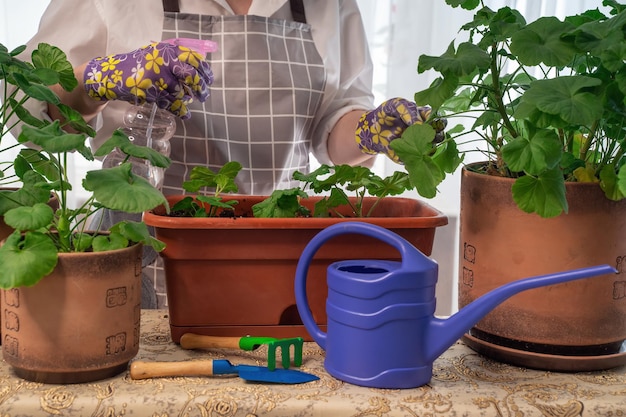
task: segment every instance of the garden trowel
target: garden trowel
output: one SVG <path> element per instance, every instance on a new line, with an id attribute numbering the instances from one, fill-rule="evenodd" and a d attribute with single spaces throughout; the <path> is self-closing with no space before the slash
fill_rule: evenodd
<path id="1" fill-rule="evenodd" d="M 209 360 L 166 362 L 153 362 L 135 361 L 131 363 L 130 370 L 130 375 L 132 379 L 142 379 L 158 377 L 206 376 L 234 374 L 247 381 L 258 382 L 266 382 L 288 384 L 295 384 L 308 382 L 318 380 L 320 377 L 297 370 L 287 369 L 280 369 L 270 370 L 266 367 L 247 365 L 234 365 L 228 360 L 220 359 L 222 360 Z"/>

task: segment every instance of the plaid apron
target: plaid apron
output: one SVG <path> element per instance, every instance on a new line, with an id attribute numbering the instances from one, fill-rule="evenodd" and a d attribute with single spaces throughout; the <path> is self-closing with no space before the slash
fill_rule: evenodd
<path id="1" fill-rule="evenodd" d="M 219 50 L 207 56 L 215 77 L 209 99 L 204 103 L 195 102 L 190 106 L 191 118 L 184 122 L 178 121 L 177 132 L 170 141 L 172 164 L 165 173 L 163 192 L 167 195 L 183 193 L 181 185 L 195 165 L 206 166 L 216 171 L 228 161 L 239 161 L 243 166 L 237 180 L 240 194 L 268 195 L 274 190 L 294 187 L 299 184 L 291 178 L 295 170 L 308 172 L 313 120 L 322 100 L 326 75 L 322 60 L 313 42 L 309 25 L 305 23 L 301 0 L 286 3 L 284 7 L 291 7 L 295 21 L 247 15 L 229 16 L 211 16 L 179 13 L 176 1 L 164 1 L 165 19 L 162 39 L 183 37 L 217 41 Z M 167 307 L 164 273 L 161 258 L 152 251 L 156 260 L 143 270 L 152 282 L 157 294 L 157 308 Z"/>

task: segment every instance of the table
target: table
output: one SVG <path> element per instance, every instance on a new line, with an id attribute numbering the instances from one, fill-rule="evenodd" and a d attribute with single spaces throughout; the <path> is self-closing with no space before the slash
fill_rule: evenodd
<path id="1" fill-rule="evenodd" d="M 314 343 L 306 342 L 304 348 L 302 370 L 318 375 L 321 380 L 299 385 L 261 384 L 247 383 L 234 376 L 211 377 L 161 378 L 133 381 L 126 372 L 114 378 L 96 382 L 76 385 L 48 385 L 25 381 L 15 377 L 7 363 L 0 363 L 0 417 L 30 416 L 149 416 L 153 417 L 194 416 L 354 416 L 499 416 L 514 417 L 539 416 L 564 417 L 587 416 L 626 416 L 626 366 L 602 372 L 568 374 L 525 369 L 502 364 L 483 358 L 458 341 L 435 362 L 433 379 L 430 384 L 415 389 L 393 390 L 358 387 L 335 379 L 327 374 L 323 367 L 324 352 Z M 171 361 L 226 357 L 236 364 L 266 365 L 267 351 L 263 347 L 254 352 L 223 350 L 187 351 L 170 341 L 167 310 L 144 310 L 142 314 L 140 348 L 136 360 Z"/>

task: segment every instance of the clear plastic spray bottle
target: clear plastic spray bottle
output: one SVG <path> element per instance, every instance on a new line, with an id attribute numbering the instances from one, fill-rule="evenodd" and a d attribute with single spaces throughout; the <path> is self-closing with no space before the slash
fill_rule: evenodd
<path id="1" fill-rule="evenodd" d="M 158 107 L 154 102 L 131 106 L 124 116 L 123 125 L 121 129 L 135 144 L 150 147 L 162 154 L 169 157 L 171 148 L 169 141 L 176 131 L 176 119 L 174 115 L 167 111 Z M 154 186 L 158 188 L 162 188 L 165 169 L 152 166 L 148 161 L 135 158 L 130 158 L 133 173 L 145 178 Z M 163 41 L 175 45 L 180 45 L 195 50 L 205 57 L 207 53 L 217 51 L 217 45 L 214 41 L 183 38 L 176 38 Z M 116 148 L 103 159 L 103 168 L 110 168 L 122 164 L 126 159 L 126 155 Z"/>

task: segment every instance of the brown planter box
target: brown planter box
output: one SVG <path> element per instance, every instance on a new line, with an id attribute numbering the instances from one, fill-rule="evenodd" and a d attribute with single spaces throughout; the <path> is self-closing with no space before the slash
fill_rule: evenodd
<path id="1" fill-rule="evenodd" d="M 239 336 L 250 335 L 280 337 L 303 337 L 310 340 L 297 311 L 293 284 L 298 260 L 307 243 L 322 229 L 334 223 L 353 220 L 349 218 L 252 218 L 251 206 L 263 200 L 263 196 L 247 196 L 240 198 L 236 214 L 248 217 L 222 218 L 185 218 L 165 216 L 163 207 L 144 213 L 144 219 L 147 224 L 156 228 L 156 237 L 168 245 L 161 254 L 164 261 L 172 338 L 177 343 L 182 334 L 189 332 L 219 336 Z M 326 269 L 333 262 L 349 259 L 376 259 L 399 260 L 399 254 L 394 248 L 375 239 L 360 235 L 342 235 L 328 241 L 317 253 L 310 265 L 307 281 L 307 291 L 312 314 L 323 330 L 326 322 L 325 302 L 327 294 Z M 389 196 L 376 207 L 375 217 L 360 219 L 389 229 L 402 236 L 427 255 L 431 254 L 436 227 L 446 225 L 448 220 L 441 212 L 418 200 Z M 304 200 L 304 204 L 311 208 L 320 197 L 312 197 Z M 181 199 L 181 195 L 167 197 L 171 205 Z M 367 205 L 373 204 L 373 199 L 368 199 Z"/>

